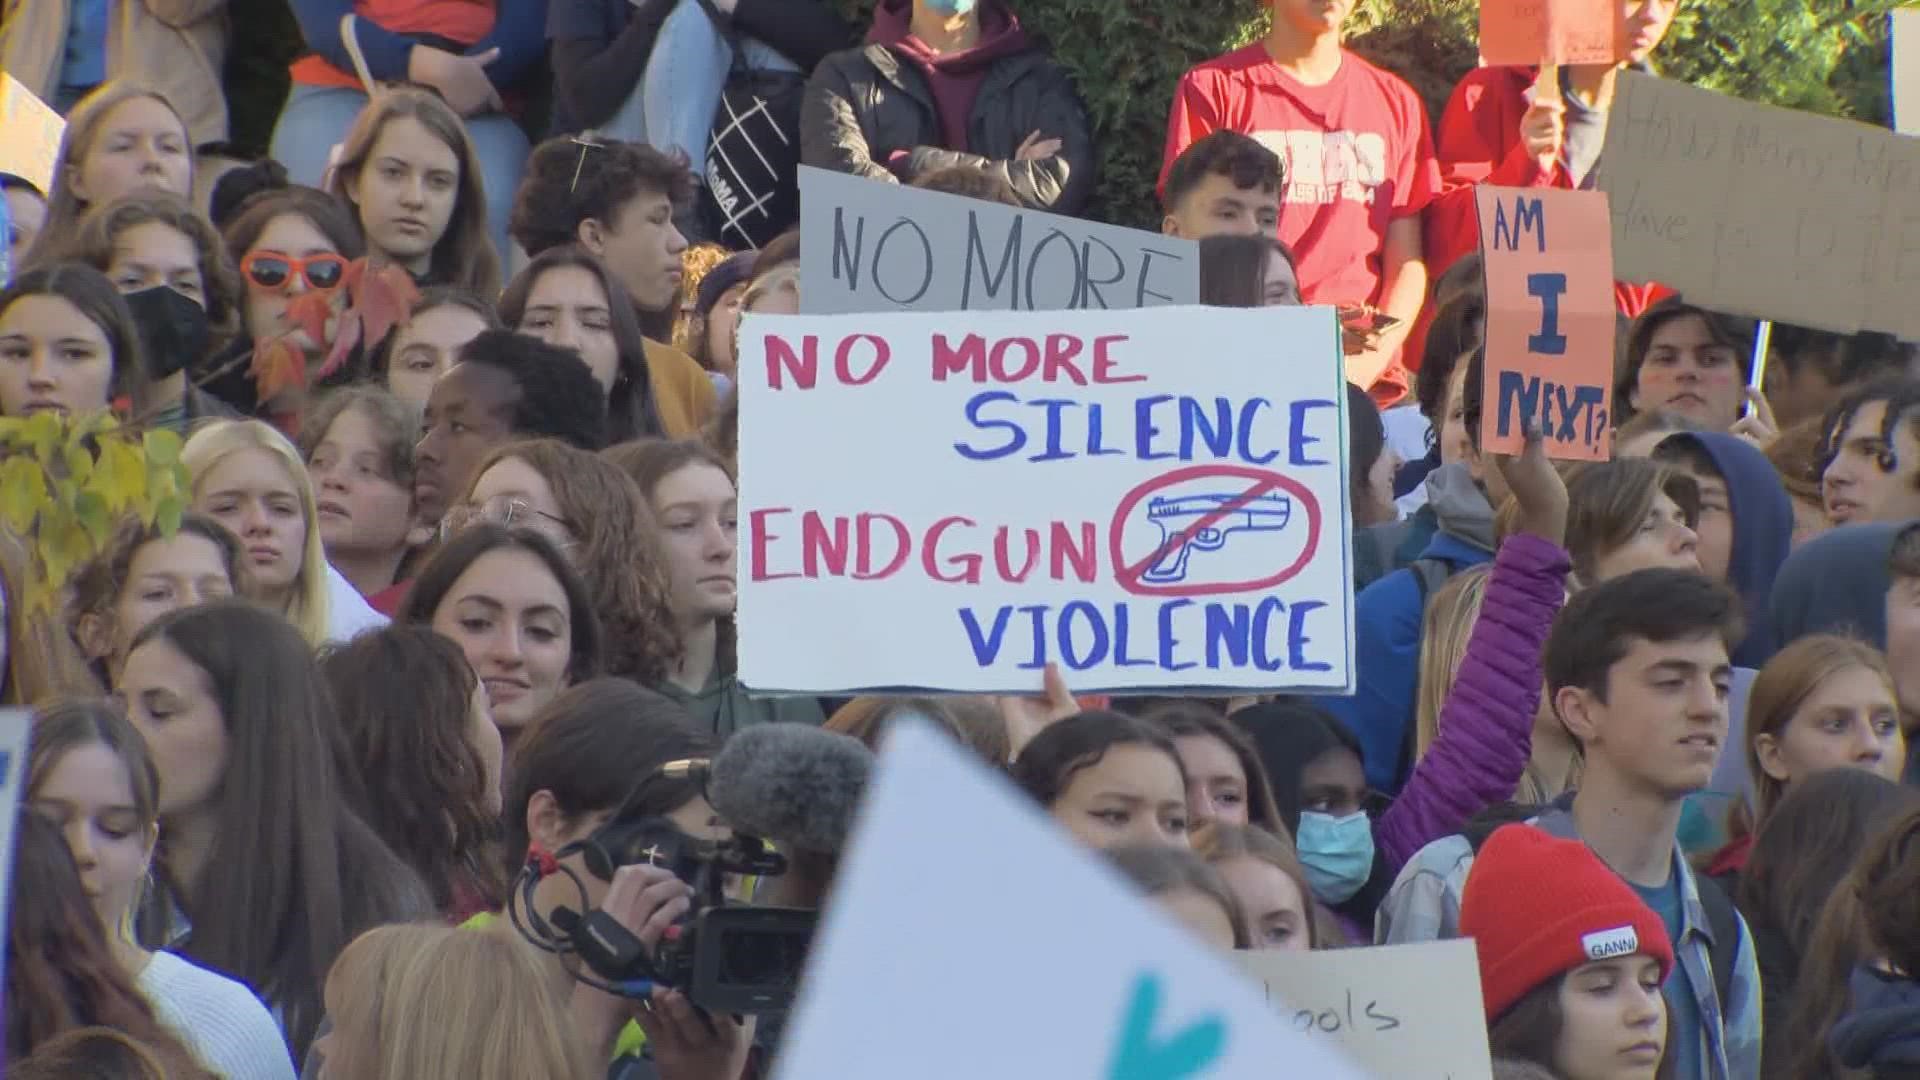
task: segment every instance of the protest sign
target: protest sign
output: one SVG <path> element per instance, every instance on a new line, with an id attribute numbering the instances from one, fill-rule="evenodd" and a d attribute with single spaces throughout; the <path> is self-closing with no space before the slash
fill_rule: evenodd
<path id="1" fill-rule="evenodd" d="M 805 166 L 801 170 L 803 312 L 811 315 L 903 310 L 913 311 L 1118 309 L 1198 303 L 1198 245 L 1194 241 L 858 177 Z"/>
<path id="2" fill-rule="evenodd" d="M 924 722 L 906 721 L 891 729 L 810 958 L 776 1073 L 783 1080 L 948 1080 L 996 1077 L 1095 1078 L 1102 1080 L 1267 1080 L 1274 1077 L 1355 1080 L 1363 1076 L 1330 1040 L 1293 1032 L 1262 999 L 1258 984 L 1125 883 L 1098 853 L 1077 845 L 1029 800 Z"/>
<path id="3" fill-rule="evenodd" d="M 1483 64 L 1509 66 L 1532 66 L 1544 64 L 1615 64 L 1619 51 L 1620 18 L 1618 0 L 1481 0 L 1479 42 Z"/>
<path id="4" fill-rule="evenodd" d="M 741 333 L 739 673 L 758 692 L 829 693 L 906 687 L 967 692 L 1030 692 L 1047 662 L 1058 662 L 1077 692 L 1158 688 L 1350 692 L 1353 678 L 1345 388 L 1336 315 L 1330 307 L 1254 309 L 1147 309 L 1127 312 L 895 313 L 856 316 L 748 316 Z"/>
<path id="5" fill-rule="evenodd" d="M 1525 421 L 1530 419 L 1542 430 L 1549 457 L 1603 461 L 1609 458 L 1616 323 L 1608 208 L 1605 194 L 1544 188 L 1504 188 L 1484 185 L 1475 188 L 1487 297 L 1481 445 L 1488 452 L 1518 454 L 1524 447 Z"/>
<path id="6" fill-rule="evenodd" d="M 1907 7 L 1894 10 L 1891 17 L 1893 110 L 1896 130 L 1908 135 L 1920 135 L 1920 8 Z"/>
<path id="7" fill-rule="evenodd" d="M 1462 939 L 1413 944 L 1307 952 L 1255 951 L 1236 954 L 1244 970 L 1260 981 L 1292 1031 L 1327 1039 L 1374 1075 L 1402 1080 L 1485 1080 L 1492 1072 L 1476 953 L 1472 941 Z"/>
<path id="8" fill-rule="evenodd" d="M 1865 329 L 1920 339 L 1920 197 L 1920 141 L 1867 125 L 1757 104 L 1643 74 L 1627 71 L 1620 76 L 1600 166 L 1600 185 L 1610 196 L 1616 276 L 1628 281 L 1664 283 L 1707 308 L 1844 333 Z"/>
<path id="9" fill-rule="evenodd" d="M 65 124 L 62 117 L 10 74 L 0 71 L 0 171 L 11 172 L 32 182 L 44 192 L 50 192 Z"/>

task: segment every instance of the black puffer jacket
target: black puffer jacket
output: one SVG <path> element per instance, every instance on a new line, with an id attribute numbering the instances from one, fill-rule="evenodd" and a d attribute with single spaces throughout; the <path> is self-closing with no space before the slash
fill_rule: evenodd
<path id="1" fill-rule="evenodd" d="M 1008 181 L 1028 207 L 1069 215 L 1080 213 L 1094 189 L 1097 159 L 1086 111 L 1068 72 L 1034 43 L 991 61 L 970 112 L 966 152 L 941 148 L 941 122 L 926 74 L 886 44 L 874 43 L 830 55 L 818 65 L 808 84 L 801 114 L 802 159 L 806 164 L 878 180 L 895 181 L 958 165 L 978 166 Z M 1024 140 L 1033 133 L 1062 140 L 1061 149 L 1051 158 L 1032 161 L 1013 160 Z M 908 154 L 896 173 L 888 164 L 899 151 Z"/>

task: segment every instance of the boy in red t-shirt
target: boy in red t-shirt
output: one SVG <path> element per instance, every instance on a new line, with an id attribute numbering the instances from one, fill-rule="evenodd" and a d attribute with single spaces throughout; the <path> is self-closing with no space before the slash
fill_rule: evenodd
<path id="1" fill-rule="evenodd" d="M 1440 188 L 1424 105 L 1408 84 L 1342 48 L 1340 30 L 1354 0 L 1272 0 L 1272 29 L 1264 40 L 1197 66 L 1182 77 L 1172 105 L 1162 175 L 1189 143 L 1219 128 L 1244 132 L 1271 148 L 1282 160 L 1286 179 L 1278 235 L 1296 253 L 1302 295 L 1308 303 L 1371 308 L 1394 321 L 1357 337 L 1347 359 L 1348 378 L 1389 403 L 1403 395 L 1408 381 L 1397 354 L 1423 303 L 1428 280 L 1422 252 L 1421 213 Z"/>

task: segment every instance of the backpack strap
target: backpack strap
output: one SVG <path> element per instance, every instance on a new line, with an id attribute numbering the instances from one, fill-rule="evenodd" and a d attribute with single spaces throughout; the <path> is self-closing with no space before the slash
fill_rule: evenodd
<path id="1" fill-rule="evenodd" d="M 1714 986 L 1723 1016 L 1730 1000 L 1741 934 L 1739 919 L 1731 899 L 1719 882 L 1708 876 L 1695 873 L 1694 877 L 1696 889 L 1704 909 L 1712 940 L 1710 956 Z"/>

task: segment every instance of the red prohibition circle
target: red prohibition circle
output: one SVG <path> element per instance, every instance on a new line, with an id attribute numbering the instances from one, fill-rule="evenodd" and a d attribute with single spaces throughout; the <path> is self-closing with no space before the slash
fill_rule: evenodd
<path id="1" fill-rule="evenodd" d="M 1241 465 L 1195 465 L 1177 469 L 1139 484 L 1124 495 L 1109 525 L 1110 558 L 1117 583 L 1130 594 L 1145 596 L 1193 596 L 1254 592 L 1272 588 L 1299 574 L 1317 551 L 1322 526 L 1321 509 L 1313 493 L 1297 480 L 1278 472 Z M 1142 576 L 1169 546 L 1184 544 L 1195 533 L 1221 519 L 1255 497 L 1277 490 L 1286 492 L 1307 514 L 1308 537 L 1299 558 L 1272 575 L 1244 582 L 1148 584 Z M 1150 495 L 1173 485 L 1204 478 L 1230 478 L 1251 482 L 1245 491 L 1233 502 L 1195 520 L 1156 551 L 1135 564 L 1128 565 L 1123 547 L 1124 528 L 1131 513 Z"/>

